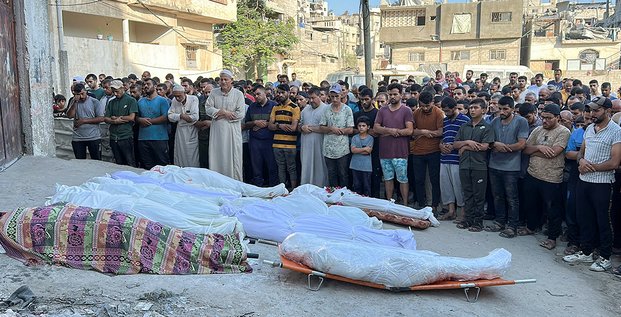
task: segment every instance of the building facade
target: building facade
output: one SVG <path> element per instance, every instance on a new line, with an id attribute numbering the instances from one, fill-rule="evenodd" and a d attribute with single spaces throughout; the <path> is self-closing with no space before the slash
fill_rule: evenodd
<path id="1" fill-rule="evenodd" d="M 397 65 L 407 65 L 425 70 L 432 68 L 438 68 L 461 72 L 466 64 L 499 65 L 519 65 L 524 3 L 520 1 L 486 1 L 467 3 L 450 3 L 419 5 L 409 5 L 409 1 L 403 1 L 401 5 L 390 6 L 385 4 L 380 6 L 381 14 L 381 28 L 379 34 L 380 40 L 391 49 L 390 64 Z"/>
<path id="2" fill-rule="evenodd" d="M 227 0 L 145 0 L 137 1 L 115 0 L 102 1 L 81 5 L 75 5 L 84 1 L 78 0 L 62 0 L 60 14 L 52 14 L 51 21 L 54 32 L 58 32 L 58 21 L 62 21 L 62 34 L 54 34 L 63 40 L 63 48 L 56 46 L 56 50 L 67 52 L 67 76 L 85 75 L 89 73 L 103 73 L 117 77 L 127 76 L 130 72 L 138 74 L 145 70 L 149 70 L 153 76 L 163 77 L 169 72 L 177 77 L 182 76 L 194 77 L 216 75 L 222 67 L 222 55 L 214 46 L 213 28 L 214 24 L 228 23 L 236 20 L 236 2 Z"/>

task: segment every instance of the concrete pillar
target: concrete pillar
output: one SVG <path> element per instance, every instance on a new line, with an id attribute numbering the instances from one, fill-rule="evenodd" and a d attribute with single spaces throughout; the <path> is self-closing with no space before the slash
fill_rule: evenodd
<path id="1" fill-rule="evenodd" d="M 127 19 L 123 19 L 122 23 L 123 37 L 123 42 L 125 43 L 129 43 L 130 41 L 129 21 L 128 19 Z"/>

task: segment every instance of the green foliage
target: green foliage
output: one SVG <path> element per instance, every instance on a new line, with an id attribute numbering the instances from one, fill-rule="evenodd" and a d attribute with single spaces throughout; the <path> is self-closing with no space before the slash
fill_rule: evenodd
<path id="1" fill-rule="evenodd" d="M 284 22 L 274 18 L 278 15 L 265 6 L 264 0 L 238 0 L 237 21 L 223 27 L 219 37 L 218 46 L 223 50 L 223 61 L 226 66 L 241 69 L 251 64 L 255 69 L 259 65 L 264 65 L 274 60 L 274 55 L 279 54 L 286 55 L 287 51 L 297 43 L 298 39 L 295 34 L 295 22 L 291 18 Z"/>

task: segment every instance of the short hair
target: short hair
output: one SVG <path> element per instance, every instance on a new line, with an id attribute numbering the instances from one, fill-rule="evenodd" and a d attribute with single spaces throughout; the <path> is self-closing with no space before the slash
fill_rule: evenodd
<path id="1" fill-rule="evenodd" d="M 545 101 L 549 101 L 553 103 L 553 104 L 557 104 L 557 105 L 561 104 L 560 99 L 554 96 L 550 96 L 550 97 L 545 100 Z"/>
<path id="2" fill-rule="evenodd" d="M 570 95 L 584 94 L 584 92 L 582 88 L 574 86 L 571 90 Z"/>
<path id="3" fill-rule="evenodd" d="M 419 103 L 417 99 L 415 98 L 410 98 L 406 100 L 406 106 L 408 106 L 410 108 L 414 107 L 418 107 Z"/>
<path id="4" fill-rule="evenodd" d="M 500 106 L 508 106 L 511 108 L 513 108 L 515 106 L 515 102 L 512 97 L 504 96 L 500 98 L 498 102 Z"/>
<path id="5" fill-rule="evenodd" d="M 601 84 L 601 89 L 609 89 L 611 88 L 611 84 L 609 82 L 605 82 Z"/>
<path id="6" fill-rule="evenodd" d="M 585 106 L 584 104 L 580 102 L 576 102 L 570 106 L 570 110 L 576 110 L 583 111 L 585 110 Z"/>
<path id="7" fill-rule="evenodd" d="M 88 74 L 85 79 L 87 79 L 91 78 L 96 81 L 98 80 L 98 78 L 95 74 L 91 73 L 92 74 Z"/>
<path id="8" fill-rule="evenodd" d="M 370 120 L 367 116 L 363 115 L 361 115 L 356 121 L 356 126 L 361 123 L 365 123 L 368 126 L 372 125 Z"/>
<path id="9" fill-rule="evenodd" d="M 262 85 L 255 85 L 254 87 L 253 85 L 252 91 L 255 92 L 258 90 L 266 91 L 266 88 Z"/>
<path id="10" fill-rule="evenodd" d="M 456 100 L 450 97 L 446 97 L 442 99 L 441 104 L 441 108 L 447 108 L 452 109 L 456 107 L 457 105 Z"/>
<path id="11" fill-rule="evenodd" d="M 188 83 L 188 84 L 193 86 L 193 84 L 194 84 L 192 80 L 188 78 L 183 78 L 181 81 L 181 83 Z"/>
<path id="12" fill-rule="evenodd" d="M 510 72 L 509 76 L 510 74 L 510 76 L 514 75 L 518 76 L 516 75 L 520 75 L 516 72 Z"/>
<path id="13" fill-rule="evenodd" d="M 519 75 L 518 80 L 522 79 L 526 81 L 528 81 L 528 77 L 523 75 L 521 76 L 520 77 Z"/>
<path id="14" fill-rule="evenodd" d="M 128 75 L 127 78 L 132 80 L 136 80 L 139 78 L 134 74 L 132 73 Z"/>
<path id="15" fill-rule="evenodd" d="M 347 89 L 351 88 L 350 87 L 349 83 L 348 83 L 344 81 L 341 82 L 343 83 L 339 83 L 340 85 L 345 87 Z"/>
<path id="16" fill-rule="evenodd" d="M 165 79 L 168 80 L 174 79 L 174 76 L 170 73 L 169 73 L 165 75 Z"/>
<path id="17" fill-rule="evenodd" d="M 443 90 L 443 86 L 440 84 L 434 84 L 433 87 L 436 92 L 437 93 L 441 93 Z"/>
<path id="18" fill-rule="evenodd" d="M 543 79 L 543 74 L 541 73 L 539 73 L 535 75 L 535 78 L 539 78 Z"/>
<path id="19" fill-rule="evenodd" d="M 593 79 L 589 81 L 589 84 L 595 84 L 593 83 L 597 84 L 599 82 L 595 79 Z"/>
<path id="20" fill-rule="evenodd" d="M 487 103 L 484 99 L 480 98 L 476 98 L 470 102 L 470 106 L 477 105 L 484 109 L 487 108 Z"/>
<path id="21" fill-rule="evenodd" d="M 464 99 L 456 101 L 457 104 L 461 104 L 465 107 L 463 108 L 468 108 L 470 103 L 468 99 Z"/>
<path id="22" fill-rule="evenodd" d="M 519 107 L 518 111 L 520 115 L 524 117 L 525 116 L 531 113 L 536 113 L 537 111 L 537 107 L 534 105 L 530 103 L 524 103 Z"/>
<path id="23" fill-rule="evenodd" d="M 317 96 L 321 95 L 320 94 L 321 89 L 317 87 L 312 87 L 308 90 L 308 94 L 310 95 L 313 94 Z"/>
<path id="24" fill-rule="evenodd" d="M 466 91 L 464 87 L 463 86 L 459 86 L 455 88 L 454 87 L 453 92 L 455 92 L 455 90 L 461 90 L 463 94 L 466 94 Z"/>
<path id="25" fill-rule="evenodd" d="M 577 79 L 575 79 L 572 81 L 572 85 L 575 87 L 576 86 L 582 86 L 582 84 L 581 80 Z"/>
<path id="26" fill-rule="evenodd" d="M 162 83 L 159 84 L 158 83 L 156 87 L 158 88 L 162 88 L 163 90 L 167 90 L 168 88 L 168 86 L 166 84 Z"/>
<path id="27" fill-rule="evenodd" d="M 427 104 L 431 104 L 433 100 L 434 95 L 432 93 L 425 91 L 423 91 L 419 96 L 418 101 L 419 99 L 419 103 Z"/>
<path id="28" fill-rule="evenodd" d="M 525 97 L 531 96 L 535 98 L 534 99 L 538 100 L 536 99 L 538 99 L 538 95 L 536 94 L 532 91 L 528 91 L 525 95 Z"/>
<path id="29" fill-rule="evenodd" d="M 388 84 L 387 91 L 389 91 L 394 89 L 398 89 L 398 90 L 400 94 L 403 92 L 403 88 L 401 84 L 397 83 L 393 83 L 389 85 Z"/>
<path id="30" fill-rule="evenodd" d="M 66 97 L 65 96 L 61 94 L 58 94 L 54 96 L 54 102 L 57 103 L 61 101 L 66 101 Z"/>
<path id="31" fill-rule="evenodd" d="M 503 95 L 504 95 L 508 94 L 512 92 L 512 88 L 508 86 L 506 86 L 502 88 L 501 93 Z"/>
<path id="32" fill-rule="evenodd" d="M 373 93 L 371 89 L 365 88 L 359 92 L 359 97 L 363 97 L 366 96 L 372 98 L 373 98 Z"/>
<path id="33" fill-rule="evenodd" d="M 144 78 L 146 79 L 142 82 L 146 84 L 147 82 L 151 81 L 152 83 L 156 83 L 155 79 L 150 77 L 146 78 Z"/>
<path id="34" fill-rule="evenodd" d="M 102 86 L 109 84 L 112 82 L 112 79 L 104 79 L 102 82 Z"/>
<path id="35" fill-rule="evenodd" d="M 410 91 L 412 92 L 416 92 L 420 93 L 422 89 L 422 86 L 418 84 L 414 84 L 410 86 Z"/>

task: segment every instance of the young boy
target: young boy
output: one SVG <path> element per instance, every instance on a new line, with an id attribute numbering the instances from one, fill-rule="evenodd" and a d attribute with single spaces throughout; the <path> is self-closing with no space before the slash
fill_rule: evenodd
<path id="1" fill-rule="evenodd" d="M 453 144 L 453 148 L 458 150 L 460 155 L 459 170 L 465 205 L 465 219 L 456 226 L 461 229 L 467 229 L 472 232 L 480 232 L 483 228 L 483 219 L 487 182 L 487 152 L 491 144 L 495 140 L 493 128 L 482 118 L 486 112 L 487 108 L 485 100 L 478 98 L 472 101 L 469 108 L 471 118 L 470 122 L 461 126 L 456 136 Z"/>
<path id="2" fill-rule="evenodd" d="M 368 117 L 364 116 L 360 116 L 356 122 L 359 133 L 354 136 L 351 141 L 351 152 L 353 153 L 350 164 L 350 169 L 352 170 L 353 182 L 353 191 L 354 191 L 362 195 L 369 196 L 371 191 L 371 185 L 372 163 L 371 155 L 374 139 L 368 133 L 371 123 Z"/>

